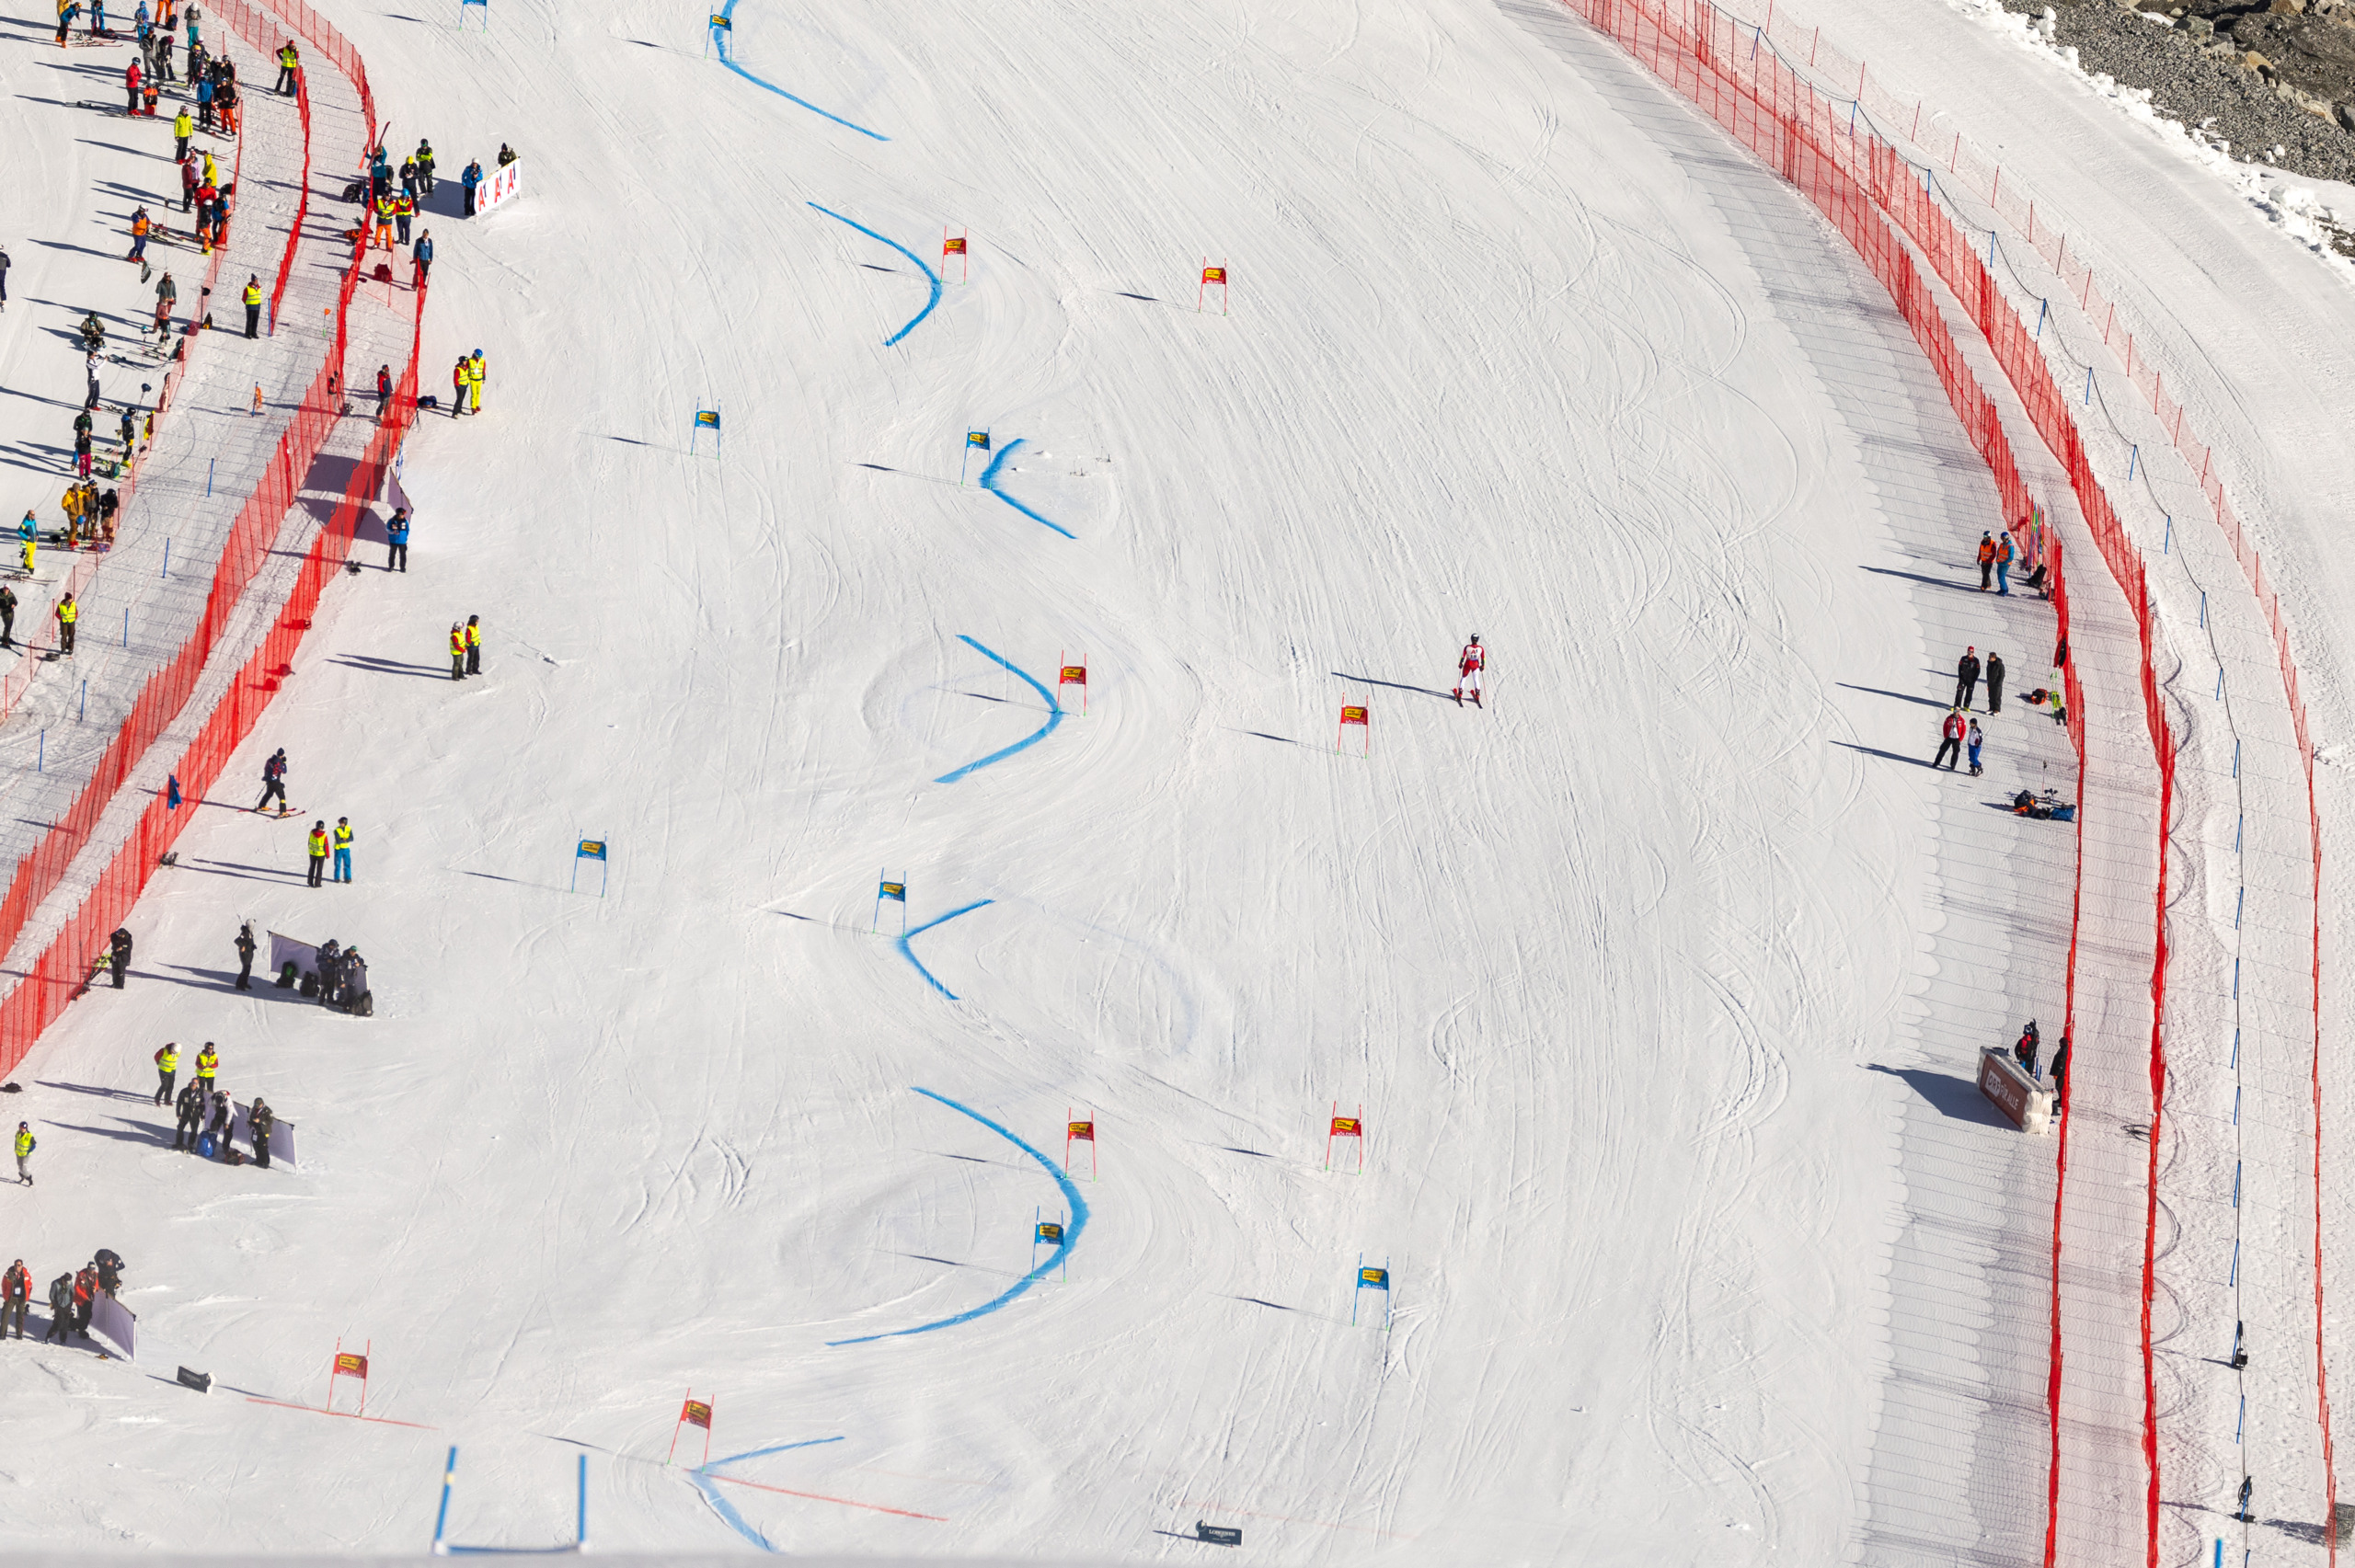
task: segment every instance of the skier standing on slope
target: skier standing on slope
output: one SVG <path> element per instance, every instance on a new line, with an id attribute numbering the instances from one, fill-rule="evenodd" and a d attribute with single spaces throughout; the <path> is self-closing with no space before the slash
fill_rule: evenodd
<path id="1" fill-rule="evenodd" d="M 1974 696 L 1981 671 L 1981 664 L 1975 653 L 1975 647 L 1970 647 L 1958 662 L 1956 694 L 1952 705 L 1958 709 L 1968 710 Z"/>
<path id="2" fill-rule="evenodd" d="M 1949 711 L 1941 727 L 1943 740 L 1936 756 L 1932 764 L 1934 770 L 1942 764 L 1953 772 L 1965 734 L 1965 724 L 1959 707 Z"/>
<path id="3" fill-rule="evenodd" d="M 284 780 L 288 768 L 285 751 L 281 747 L 266 761 L 263 772 L 265 787 L 261 799 L 254 809 L 258 813 L 267 807 L 273 796 L 279 801 L 282 815 L 287 807 Z"/>
<path id="4" fill-rule="evenodd" d="M 1476 633 L 1470 638 L 1459 656 L 1459 679 L 1453 694 L 1460 707 L 1468 690 L 1476 706 L 1483 705 L 1481 698 L 1482 682 L 1485 667 L 1485 652 Z"/>

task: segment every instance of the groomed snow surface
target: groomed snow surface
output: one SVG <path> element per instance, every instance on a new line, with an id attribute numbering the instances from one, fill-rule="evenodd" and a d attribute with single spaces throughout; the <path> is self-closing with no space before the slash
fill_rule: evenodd
<path id="1" fill-rule="evenodd" d="M 578 1452 L 600 1549 L 1162 1558 L 1206 1517 L 1283 1562 L 2040 1561 L 2049 1152 L 1998 1120 L 1970 1085 L 1976 1049 L 2061 1014 L 2069 830 L 1998 809 L 2018 786 L 2070 785 L 2060 732 L 2018 698 L 2045 681 L 2050 607 L 1978 596 L 1967 563 L 1995 495 L 1888 298 L 1801 200 L 1597 37 L 1540 0 L 734 6 L 725 63 L 677 6 L 500 0 L 462 32 L 454 6 L 349 0 L 331 15 L 365 58 L 396 149 L 431 136 L 445 177 L 510 141 L 525 155 L 523 197 L 477 224 L 440 223 L 422 379 L 479 345 L 490 365 L 481 417 L 424 421 L 407 449 L 412 569 L 339 583 L 269 716 L 138 909 L 132 985 L 79 1001 L 18 1070 L 40 1181 L 0 1205 L 0 1249 L 46 1280 L 108 1245 L 128 1257 L 137 1365 L 21 1345 L 0 1403 L 0 1546 L 400 1552 L 431 1539 L 446 1444 L 461 1448 L 453 1540 L 539 1546 L 569 1539 Z M 172 1152 L 148 1056 L 219 1041 L 224 1084 L 297 1125 L 299 1167 L 236 1170 Z M 375 1018 L 226 990 L 238 920 L 368 955 Z M 1964 643 L 2012 666 L 1983 779 L 1924 772 Z M 71 399 L 80 365 L 43 333 L 0 340 L 9 383 Z M 359 831 L 353 887 L 302 887 L 302 830 L 345 815 Z M 263 1402 L 322 1404 L 338 1340 L 373 1365 L 367 1425 Z M 687 1391 L 717 1408 L 709 1472 L 661 1462 Z M 1492 651 L 1486 712 L 1448 700 L 1455 648 L 1474 631 Z M 483 678 L 448 681 L 447 625 L 478 612 L 488 633 Z M 55 166 L 91 126 L 48 105 L 16 120 Z M 1366 1117 L 1366 1171 L 1323 1169 L 1334 1105 Z M 238 815 L 282 744 L 297 816 Z M 1097 1121 L 1101 1179 L 1060 1176 L 1070 1117 Z M 610 887 L 569 887 L 580 837 L 612 844 Z M 1028 1289 L 1038 1218 L 1075 1239 Z M 1203 260 L 1232 269 L 1230 312 L 1193 299 Z M 62 328 L 88 303 L 57 285 L 28 305 Z M 973 238 L 931 305 L 943 225 Z M 697 406 L 723 410 L 724 456 L 688 437 Z M 2081 550 L 2081 616 L 2112 591 Z M 1393 1280 L 1354 1302 L 1360 1259 Z"/>

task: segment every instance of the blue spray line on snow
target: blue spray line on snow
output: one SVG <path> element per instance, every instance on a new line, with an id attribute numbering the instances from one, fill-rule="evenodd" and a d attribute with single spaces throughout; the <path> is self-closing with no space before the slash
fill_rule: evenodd
<path id="1" fill-rule="evenodd" d="M 844 1437 L 838 1436 L 791 1443 L 754 1450 L 710 1462 L 686 1473 L 687 1479 L 695 1485 L 719 1517 L 741 1536 L 763 1551 L 775 1552 L 777 1549 L 742 1517 L 741 1514 L 718 1491 L 712 1475 L 721 1466 L 793 1449 L 843 1441 Z"/>
<path id="2" fill-rule="evenodd" d="M 1000 467 L 1025 441 L 1018 438 L 1003 447 L 979 479 L 981 486 L 1024 515 L 1069 539 L 1076 539 L 1074 535 L 1005 492 L 994 480 Z"/>
<path id="3" fill-rule="evenodd" d="M 732 24 L 737 0 L 728 0 L 718 16 L 729 26 L 711 28 L 712 41 L 717 48 L 722 63 L 740 75 L 760 86 L 832 121 L 881 142 L 889 142 L 889 137 L 832 113 L 767 81 L 746 69 L 733 59 L 731 53 Z"/>
<path id="4" fill-rule="evenodd" d="M 958 909 L 902 934 L 896 941 L 902 955 L 924 977 L 932 987 L 951 1001 L 960 1000 L 927 970 L 915 956 L 910 944 L 913 937 L 956 918 L 994 902 L 990 899 L 982 899 Z"/>
<path id="5" fill-rule="evenodd" d="M 1050 715 L 1045 726 L 1022 740 L 936 779 L 936 783 L 955 782 L 972 773 L 1009 757 L 1039 742 L 1053 731 L 1065 715 L 1056 697 L 1040 683 L 1000 655 L 970 636 L 959 634 L 959 639 L 1019 677 L 1035 691 L 1048 705 Z"/>
<path id="6" fill-rule="evenodd" d="M 894 249 L 916 265 L 928 282 L 930 296 L 925 306 L 913 318 L 884 341 L 886 347 L 894 346 L 914 329 L 937 305 L 942 296 L 943 285 L 940 277 L 918 256 L 887 236 L 811 200 L 807 205 Z"/>
<path id="7" fill-rule="evenodd" d="M 1070 1218 L 1063 1238 L 1045 1260 L 998 1297 L 972 1310 L 916 1327 L 829 1343 L 830 1346 L 848 1345 L 916 1334 L 960 1324 L 1001 1310 L 1064 1262 L 1085 1230 L 1090 1214 L 1085 1199 L 1067 1175 L 1046 1155 L 995 1121 L 941 1094 L 919 1086 L 913 1090 L 973 1119 L 1007 1139 L 1039 1163 L 1063 1190 Z"/>

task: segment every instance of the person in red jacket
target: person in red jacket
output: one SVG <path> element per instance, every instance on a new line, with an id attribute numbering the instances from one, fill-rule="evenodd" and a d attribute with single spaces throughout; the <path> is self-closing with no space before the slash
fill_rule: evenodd
<path id="1" fill-rule="evenodd" d="M 0 1278 L 0 1338 L 5 1338 L 13 1317 L 16 1338 L 22 1340 L 31 1288 L 31 1277 L 24 1261 L 19 1257 Z"/>
<path id="2" fill-rule="evenodd" d="M 142 73 L 138 63 L 135 59 L 126 67 L 125 81 L 128 96 L 127 114 L 134 118 L 140 114 L 142 106 Z"/>
<path id="3" fill-rule="evenodd" d="M 1950 772 L 1956 770 L 1966 728 L 1960 707 L 1950 710 L 1941 727 L 1944 738 L 1936 757 L 1932 765 L 1934 770 L 1943 762 Z"/>
<path id="4" fill-rule="evenodd" d="M 98 1293 L 98 1272 L 94 1261 L 76 1274 L 74 1279 L 72 1299 L 75 1321 L 74 1331 L 86 1338 L 90 1324 L 94 1300 Z"/>

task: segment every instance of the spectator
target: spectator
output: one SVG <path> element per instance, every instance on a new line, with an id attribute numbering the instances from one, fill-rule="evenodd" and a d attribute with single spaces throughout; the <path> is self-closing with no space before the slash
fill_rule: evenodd
<path id="1" fill-rule="evenodd" d="M 293 40 L 287 40 L 277 54 L 280 72 L 274 91 L 279 96 L 296 96 L 300 86 L 302 70 L 299 52 Z"/>
<path id="2" fill-rule="evenodd" d="M 124 989 L 125 978 L 133 949 L 133 940 L 127 929 L 118 928 L 109 936 L 109 963 L 111 972 L 113 989 Z"/>
<path id="3" fill-rule="evenodd" d="M 29 1186 L 34 1185 L 29 1167 L 29 1157 L 37 1150 L 37 1139 L 30 1130 L 27 1122 L 20 1121 L 14 1141 L 14 1149 L 20 1185 Z"/>
<path id="4" fill-rule="evenodd" d="M 1970 776 L 1980 776 L 1983 772 L 1981 757 L 1981 751 L 1984 738 L 1978 721 L 1975 717 L 1970 722 L 1968 733 L 1968 755 Z"/>
<path id="5" fill-rule="evenodd" d="M 249 274 L 248 283 L 244 288 L 242 297 L 246 311 L 245 337 L 248 339 L 258 338 L 264 297 L 264 293 L 258 283 L 258 274 Z"/>
<path id="6" fill-rule="evenodd" d="M 1996 554 L 1996 547 L 1991 534 L 1982 530 L 1982 537 L 1978 547 L 1977 557 L 1982 576 L 1981 591 L 1986 591 L 1990 587 Z"/>
<path id="7" fill-rule="evenodd" d="M 476 191 L 483 177 L 478 160 L 468 164 L 462 176 L 463 200 L 462 216 L 470 218 L 476 214 Z"/>
<path id="8" fill-rule="evenodd" d="M 386 524 L 388 555 L 385 569 L 406 572 L 410 518 L 409 509 L 404 507 L 397 509 Z"/>
<path id="9" fill-rule="evenodd" d="M 1964 721 L 1959 708 L 1951 711 L 1942 723 L 1943 739 L 1936 757 L 1932 765 L 1934 769 L 1943 764 L 1952 772 L 1959 756 L 1965 731 Z"/>
<path id="10" fill-rule="evenodd" d="M 433 256 L 433 245 L 431 229 L 422 231 L 412 248 L 413 269 L 413 288 L 421 290 L 426 286 Z"/>
<path id="11" fill-rule="evenodd" d="M 1973 647 L 1967 648 L 1966 653 L 1958 662 L 1956 693 L 1953 704 L 1957 709 L 1968 710 L 1974 695 L 1981 670 L 1981 665 Z"/>
<path id="12" fill-rule="evenodd" d="M 174 1146 L 176 1150 L 192 1152 L 196 1151 L 205 1108 L 205 1094 L 192 1082 L 181 1089 L 176 1102 L 178 1118 Z"/>
<path id="13" fill-rule="evenodd" d="M 307 886 L 316 889 L 323 885 L 323 876 L 329 852 L 329 841 L 324 819 L 317 819 L 307 838 L 308 866 Z"/>
<path id="14" fill-rule="evenodd" d="M 258 947 L 251 922 L 243 922 L 234 944 L 239 957 L 240 970 L 235 988 L 239 990 L 251 990 L 250 979 L 253 962 Z"/>
<path id="15" fill-rule="evenodd" d="M 6 1337 L 12 1316 L 16 1339 L 23 1339 L 31 1286 L 29 1271 L 20 1257 L 15 1261 L 5 1275 L 0 1275 L 0 1338 Z"/>
<path id="16" fill-rule="evenodd" d="M 274 1113 L 260 1097 L 257 1095 L 249 1113 L 249 1127 L 254 1150 L 254 1162 L 258 1168 L 270 1169 L 270 1137 L 275 1119 Z"/>
<path id="17" fill-rule="evenodd" d="M 42 1343 L 69 1344 L 74 1321 L 73 1305 L 74 1276 L 69 1272 L 57 1276 L 49 1288 L 47 1299 L 52 1312 L 51 1326 Z"/>
<path id="18" fill-rule="evenodd" d="M 225 1161 L 231 1150 L 229 1134 L 233 1104 L 225 1092 L 214 1093 L 211 1098 L 211 1116 L 207 1131 L 213 1141 L 214 1157 Z"/>
<path id="19" fill-rule="evenodd" d="M 339 883 L 350 884 L 353 880 L 351 873 L 351 846 L 354 835 L 347 818 L 339 817 L 332 834 L 333 852 L 333 878 Z"/>
<path id="20" fill-rule="evenodd" d="M 469 676 L 480 675 L 481 671 L 481 637 L 478 615 L 470 615 L 465 624 L 465 638 L 467 654 L 465 673 Z"/>
<path id="21" fill-rule="evenodd" d="M 153 1055 L 159 1073 L 159 1084 L 152 1102 L 159 1106 L 173 1098 L 179 1058 L 176 1042 L 167 1042 Z"/>
<path id="22" fill-rule="evenodd" d="M 1989 689 L 1991 715 L 2000 714 L 2005 669 L 1999 655 L 1992 650 L 1985 662 L 1985 674 Z"/>

